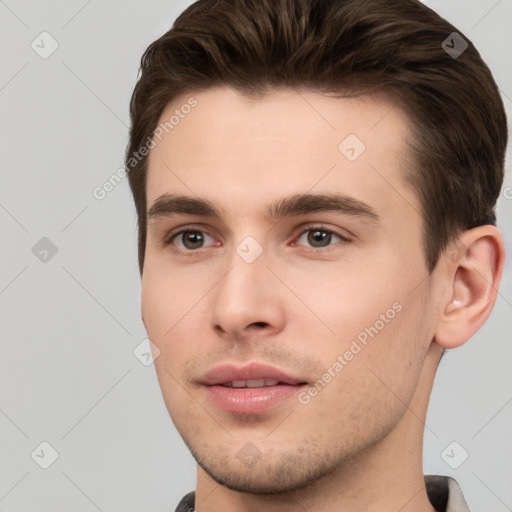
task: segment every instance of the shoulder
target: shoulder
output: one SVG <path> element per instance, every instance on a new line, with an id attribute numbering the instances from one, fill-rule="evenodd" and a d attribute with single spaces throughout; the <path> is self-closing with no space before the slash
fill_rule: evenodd
<path id="1" fill-rule="evenodd" d="M 180 502 L 175 510 L 175 512 L 192 512 L 194 511 L 195 501 L 195 492 L 191 492 L 184 496 L 184 497 Z"/>
<path id="2" fill-rule="evenodd" d="M 425 475 L 425 482 L 428 497 L 434 507 L 440 512 L 470 512 L 461 490 L 457 482 L 451 477 L 439 475 Z"/>

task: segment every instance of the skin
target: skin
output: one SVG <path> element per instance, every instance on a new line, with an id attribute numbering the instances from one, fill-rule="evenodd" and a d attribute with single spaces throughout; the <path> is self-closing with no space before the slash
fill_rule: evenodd
<path id="1" fill-rule="evenodd" d="M 142 283 L 142 316 L 150 339 L 160 350 L 155 366 L 165 402 L 174 424 L 198 462 L 196 508 L 200 512 L 227 511 L 292 511 L 315 510 L 432 512 L 423 481 L 422 446 L 428 400 L 442 349 L 462 345 L 486 321 L 495 301 L 504 261 L 503 241 L 497 229 L 487 225 L 460 234 L 456 258 L 445 253 L 429 277 L 422 248 L 421 209 L 417 195 L 404 177 L 410 128 L 407 116 L 384 97 L 337 98 L 312 91 L 275 90 L 258 99 L 249 99 L 225 86 L 193 94 L 199 105 L 150 151 L 147 186 L 148 211 L 162 195 L 172 194 L 209 200 L 220 216 L 184 214 L 150 216 Z M 251 416 L 226 412 L 209 401 L 199 380 L 211 367 L 231 361 L 239 365 L 254 361 L 270 364 L 313 385 L 361 333 L 397 302 L 402 308 L 306 405 L 294 397 L 265 412 Z M 264 215 L 267 205 L 288 196 L 307 194 L 342 193 L 370 206 L 379 218 L 323 210 L 271 220 Z M 337 148 L 349 134 L 355 134 L 367 147 L 352 163 Z M 235 250 L 248 235 L 254 238 L 264 251 L 253 263 L 247 263 Z M 181 236 L 171 237 L 182 228 L 202 232 L 204 245 L 190 250 Z M 314 248 L 310 236 L 318 228 L 336 233 L 326 245 Z M 164 121 L 192 95 L 177 97 L 161 116 Z M 257 462 L 248 466 L 238 455 L 251 443 Z"/>

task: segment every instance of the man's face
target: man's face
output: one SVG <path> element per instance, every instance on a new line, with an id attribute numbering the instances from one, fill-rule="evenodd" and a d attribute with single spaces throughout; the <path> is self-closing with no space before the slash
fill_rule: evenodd
<path id="1" fill-rule="evenodd" d="M 192 95 L 198 104 L 151 150 L 147 182 L 148 230 L 142 285 L 142 313 L 149 337 L 162 352 L 154 362 L 166 405 L 179 432 L 203 469 L 219 483 L 241 491 L 260 493 L 292 490 L 332 472 L 385 437 L 401 420 L 415 390 L 435 328 L 435 276 L 428 279 L 423 250 L 419 198 L 404 179 L 408 126 L 407 117 L 390 103 L 378 98 L 338 99 L 311 92 L 275 91 L 258 100 L 249 100 L 225 86 Z M 187 94 L 170 104 L 160 119 L 164 122 L 192 96 Z"/>

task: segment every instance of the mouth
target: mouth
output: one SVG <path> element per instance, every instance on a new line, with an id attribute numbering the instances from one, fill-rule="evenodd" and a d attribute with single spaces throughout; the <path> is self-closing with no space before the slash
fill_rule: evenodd
<path id="1" fill-rule="evenodd" d="M 204 375 L 200 382 L 206 395 L 207 400 L 217 407 L 229 413 L 247 415 L 259 414 L 263 412 L 276 407 L 295 396 L 308 383 L 302 378 L 289 375 L 277 368 L 257 363 L 251 363 L 241 368 L 231 364 L 220 365 L 212 369 Z"/>
<path id="2" fill-rule="evenodd" d="M 236 380 L 220 384 L 221 386 L 233 388 L 254 388 L 274 386 L 282 383 L 274 379 L 254 379 L 252 380 Z"/>

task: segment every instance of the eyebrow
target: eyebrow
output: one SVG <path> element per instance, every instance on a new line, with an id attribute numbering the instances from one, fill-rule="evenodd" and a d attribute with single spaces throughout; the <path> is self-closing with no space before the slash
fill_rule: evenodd
<path id="1" fill-rule="evenodd" d="M 265 217 L 270 221 L 277 221 L 287 217 L 320 212 L 333 212 L 355 217 L 361 217 L 377 223 L 380 217 L 371 206 L 352 197 L 341 194 L 311 194 L 299 194 L 280 199 L 266 206 L 265 211 Z M 186 196 L 169 194 L 164 194 L 154 201 L 148 212 L 148 219 L 154 219 L 176 215 L 187 215 L 221 217 L 221 212 L 208 200 Z"/>

